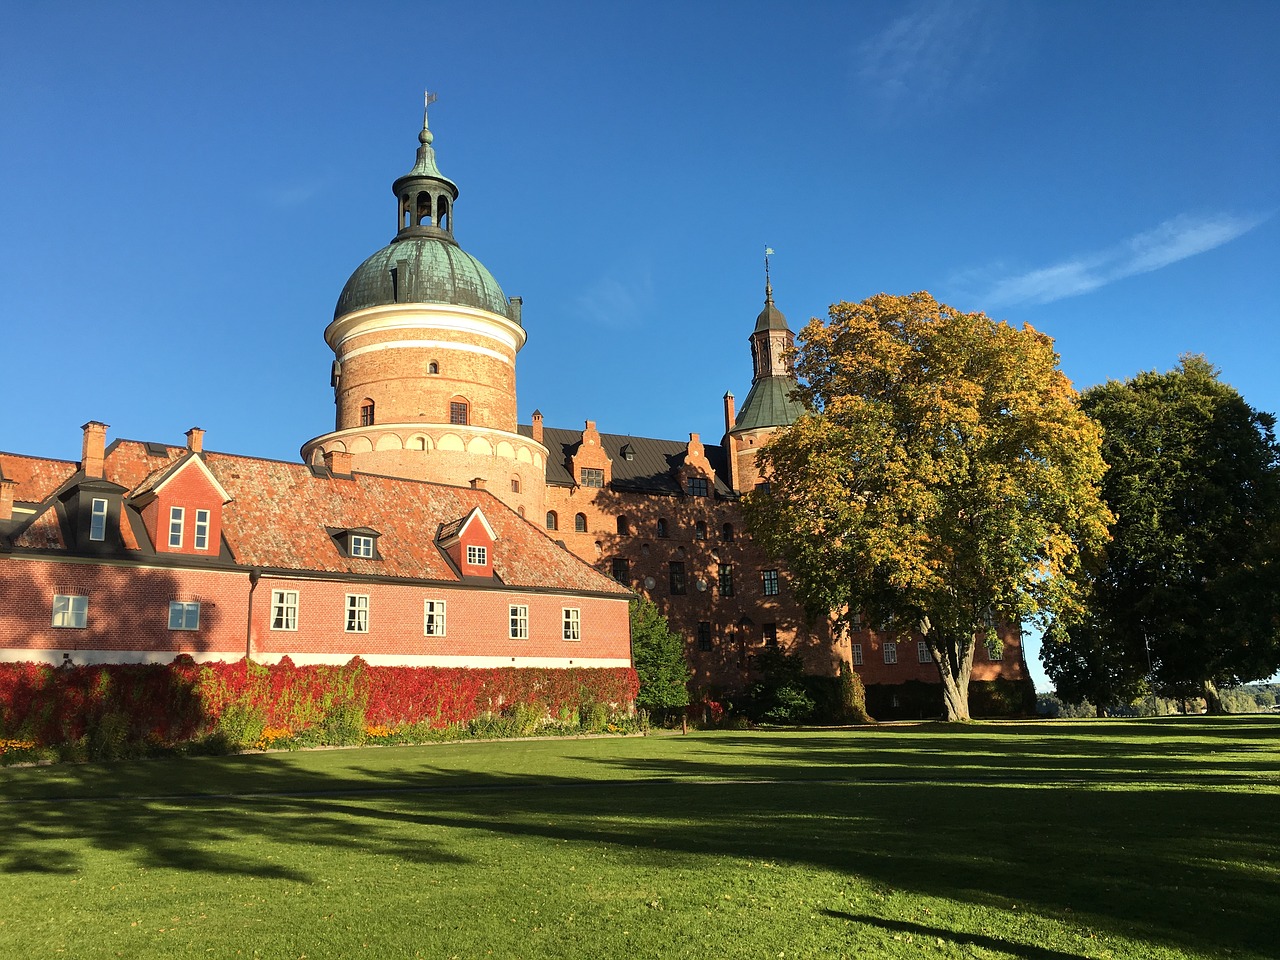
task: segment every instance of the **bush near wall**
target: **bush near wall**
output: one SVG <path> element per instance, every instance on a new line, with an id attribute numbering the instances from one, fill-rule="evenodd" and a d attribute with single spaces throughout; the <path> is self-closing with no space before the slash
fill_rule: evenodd
<path id="1" fill-rule="evenodd" d="M 869 713 L 880 720 L 940 719 L 944 712 L 940 685 L 912 679 L 899 684 L 874 684 L 866 686 L 866 708 Z M 970 713 L 974 719 L 1018 718 L 1035 715 L 1036 703 L 1034 685 L 1030 679 L 1022 680 L 1000 678 L 988 681 L 971 681 L 969 687 Z"/>
<path id="2" fill-rule="evenodd" d="M 638 687 L 636 673 L 628 668 L 605 669 L 374 667 L 357 658 L 342 666 L 298 666 L 286 657 L 272 666 L 245 661 L 198 664 L 187 655 L 167 665 L 99 665 L 54 668 L 30 663 L 0 663 L 0 760 L 52 758 L 107 759 L 189 749 L 224 751 L 253 747 L 409 741 L 471 735 L 528 735 L 550 725 L 557 732 L 604 729 L 629 721 Z"/>

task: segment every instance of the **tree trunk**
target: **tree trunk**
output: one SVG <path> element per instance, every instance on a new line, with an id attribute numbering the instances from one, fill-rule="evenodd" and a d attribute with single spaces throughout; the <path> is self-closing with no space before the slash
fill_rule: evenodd
<path id="1" fill-rule="evenodd" d="M 939 671 L 943 693 L 944 718 L 948 721 L 968 721 L 970 717 L 968 691 L 975 645 L 972 640 L 961 650 L 961 644 L 955 641 L 929 636 L 927 642 Z"/>
<path id="2" fill-rule="evenodd" d="M 1204 697 L 1206 705 L 1206 713 L 1212 715 L 1223 715 L 1227 712 L 1224 706 L 1216 686 L 1212 680 L 1206 679 L 1203 682 L 1203 689 L 1202 696 Z"/>

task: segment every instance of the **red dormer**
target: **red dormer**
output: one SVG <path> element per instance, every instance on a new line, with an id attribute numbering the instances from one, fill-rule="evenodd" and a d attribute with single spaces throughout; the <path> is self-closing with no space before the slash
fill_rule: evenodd
<path id="1" fill-rule="evenodd" d="M 213 475 L 200 455 L 200 438 L 193 429 L 189 452 L 172 464 L 149 476 L 131 495 L 130 504 L 139 510 L 156 553 L 216 556 L 221 552 L 222 507 L 233 499 Z"/>
<path id="2" fill-rule="evenodd" d="M 450 559 L 463 577 L 494 578 L 494 548 L 497 538 L 493 529 L 477 506 L 461 519 L 443 525 L 437 537 L 437 543 Z"/>

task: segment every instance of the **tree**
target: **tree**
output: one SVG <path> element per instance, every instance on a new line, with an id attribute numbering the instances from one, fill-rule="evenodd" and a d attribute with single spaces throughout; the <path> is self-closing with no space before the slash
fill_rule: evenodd
<path id="1" fill-rule="evenodd" d="M 652 711 L 662 711 L 687 705 L 689 697 L 686 685 L 690 672 L 685 656 L 684 638 L 670 630 L 667 620 L 650 600 L 638 597 L 630 602 L 630 616 L 633 664 L 638 676 L 640 685 L 636 702 L 639 707 Z"/>
<path id="2" fill-rule="evenodd" d="M 968 686 L 976 643 L 994 635 L 993 623 L 1077 613 L 1078 580 L 1071 578 L 1081 549 L 1104 541 L 1109 516 L 1097 493 L 1103 468 L 1097 427 L 1078 409 L 1077 396 L 1059 369 L 1050 338 L 1027 327 L 1019 331 L 979 313 L 962 313 L 919 293 L 833 305 L 828 324 L 813 319 L 802 332 L 796 366 L 809 412 L 773 438 L 759 456 L 768 487 L 747 497 L 748 520 L 767 549 L 785 559 L 793 573 L 798 597 L 808 609 L 850 629 L 864 612 L 903 631 L 916 629 L 926 642 L 941 676 L 947 718 L 968 719 Z"/>
<path id="3" fill-rule="evenodd" d="M 1211 713 L 1223 709 L 1216 688 L 1269 677 L 1280 665 L 1280 449 L 1275 436 L 1275 417 L 1251 408 L 1203 357 L 1188 355 L 1168 373 L 1147 372 L 1125 382 L 1112 381 L 1085 392 L 1082 405 L 1104 428 L 1103 456 L 1110 466 L 1102 492 L 1116 518 L 1112 540 L 1098 569 L 1087 571 L 1091 596 L 1087 620 L 1047 638 L 1045 663 L 1050 675 L 1098 703 L 1122 700 L 1150 670 L 1157 688 L 1171 698 L 1204 697 Z"/>

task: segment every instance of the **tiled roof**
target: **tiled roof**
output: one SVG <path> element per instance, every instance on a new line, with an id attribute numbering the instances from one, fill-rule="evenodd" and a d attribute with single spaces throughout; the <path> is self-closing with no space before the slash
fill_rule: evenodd
<path id="1" fill-rule="evenodd" d="M 15 482 L 14 497 L 15 501 L 31 503 L 44 501 L 78 470 L 78 462 L 47 459 L 0 452 L 0 476 Z"/>
<path id="2" fill-rule="evenodd" d="M 685 459 L 688 441 L 665 440 L 601 433 L 601 446 L 612 461 L 612 488 L 620 491 L 677 495 L 683 492 L 677 474 Z M 581 431 L 545 427 L 542 441 L 549 451 L 546 474 L 547 482 L 571 486 L 575 482 L 569 468 L 570 460 L 581 439 Z M 724 478 L 727 474 L 724 448 L 718 445 L 704 444 L 705 454 L 716 474 L 714 485 L 717 493 L 727 496 L 732 494 Z M 526 436 L 532 436 L 532 427 L 521 424 L 519 431 Z M 628 461 L 623 448 L 630 450 L 633 458 Z"/>

